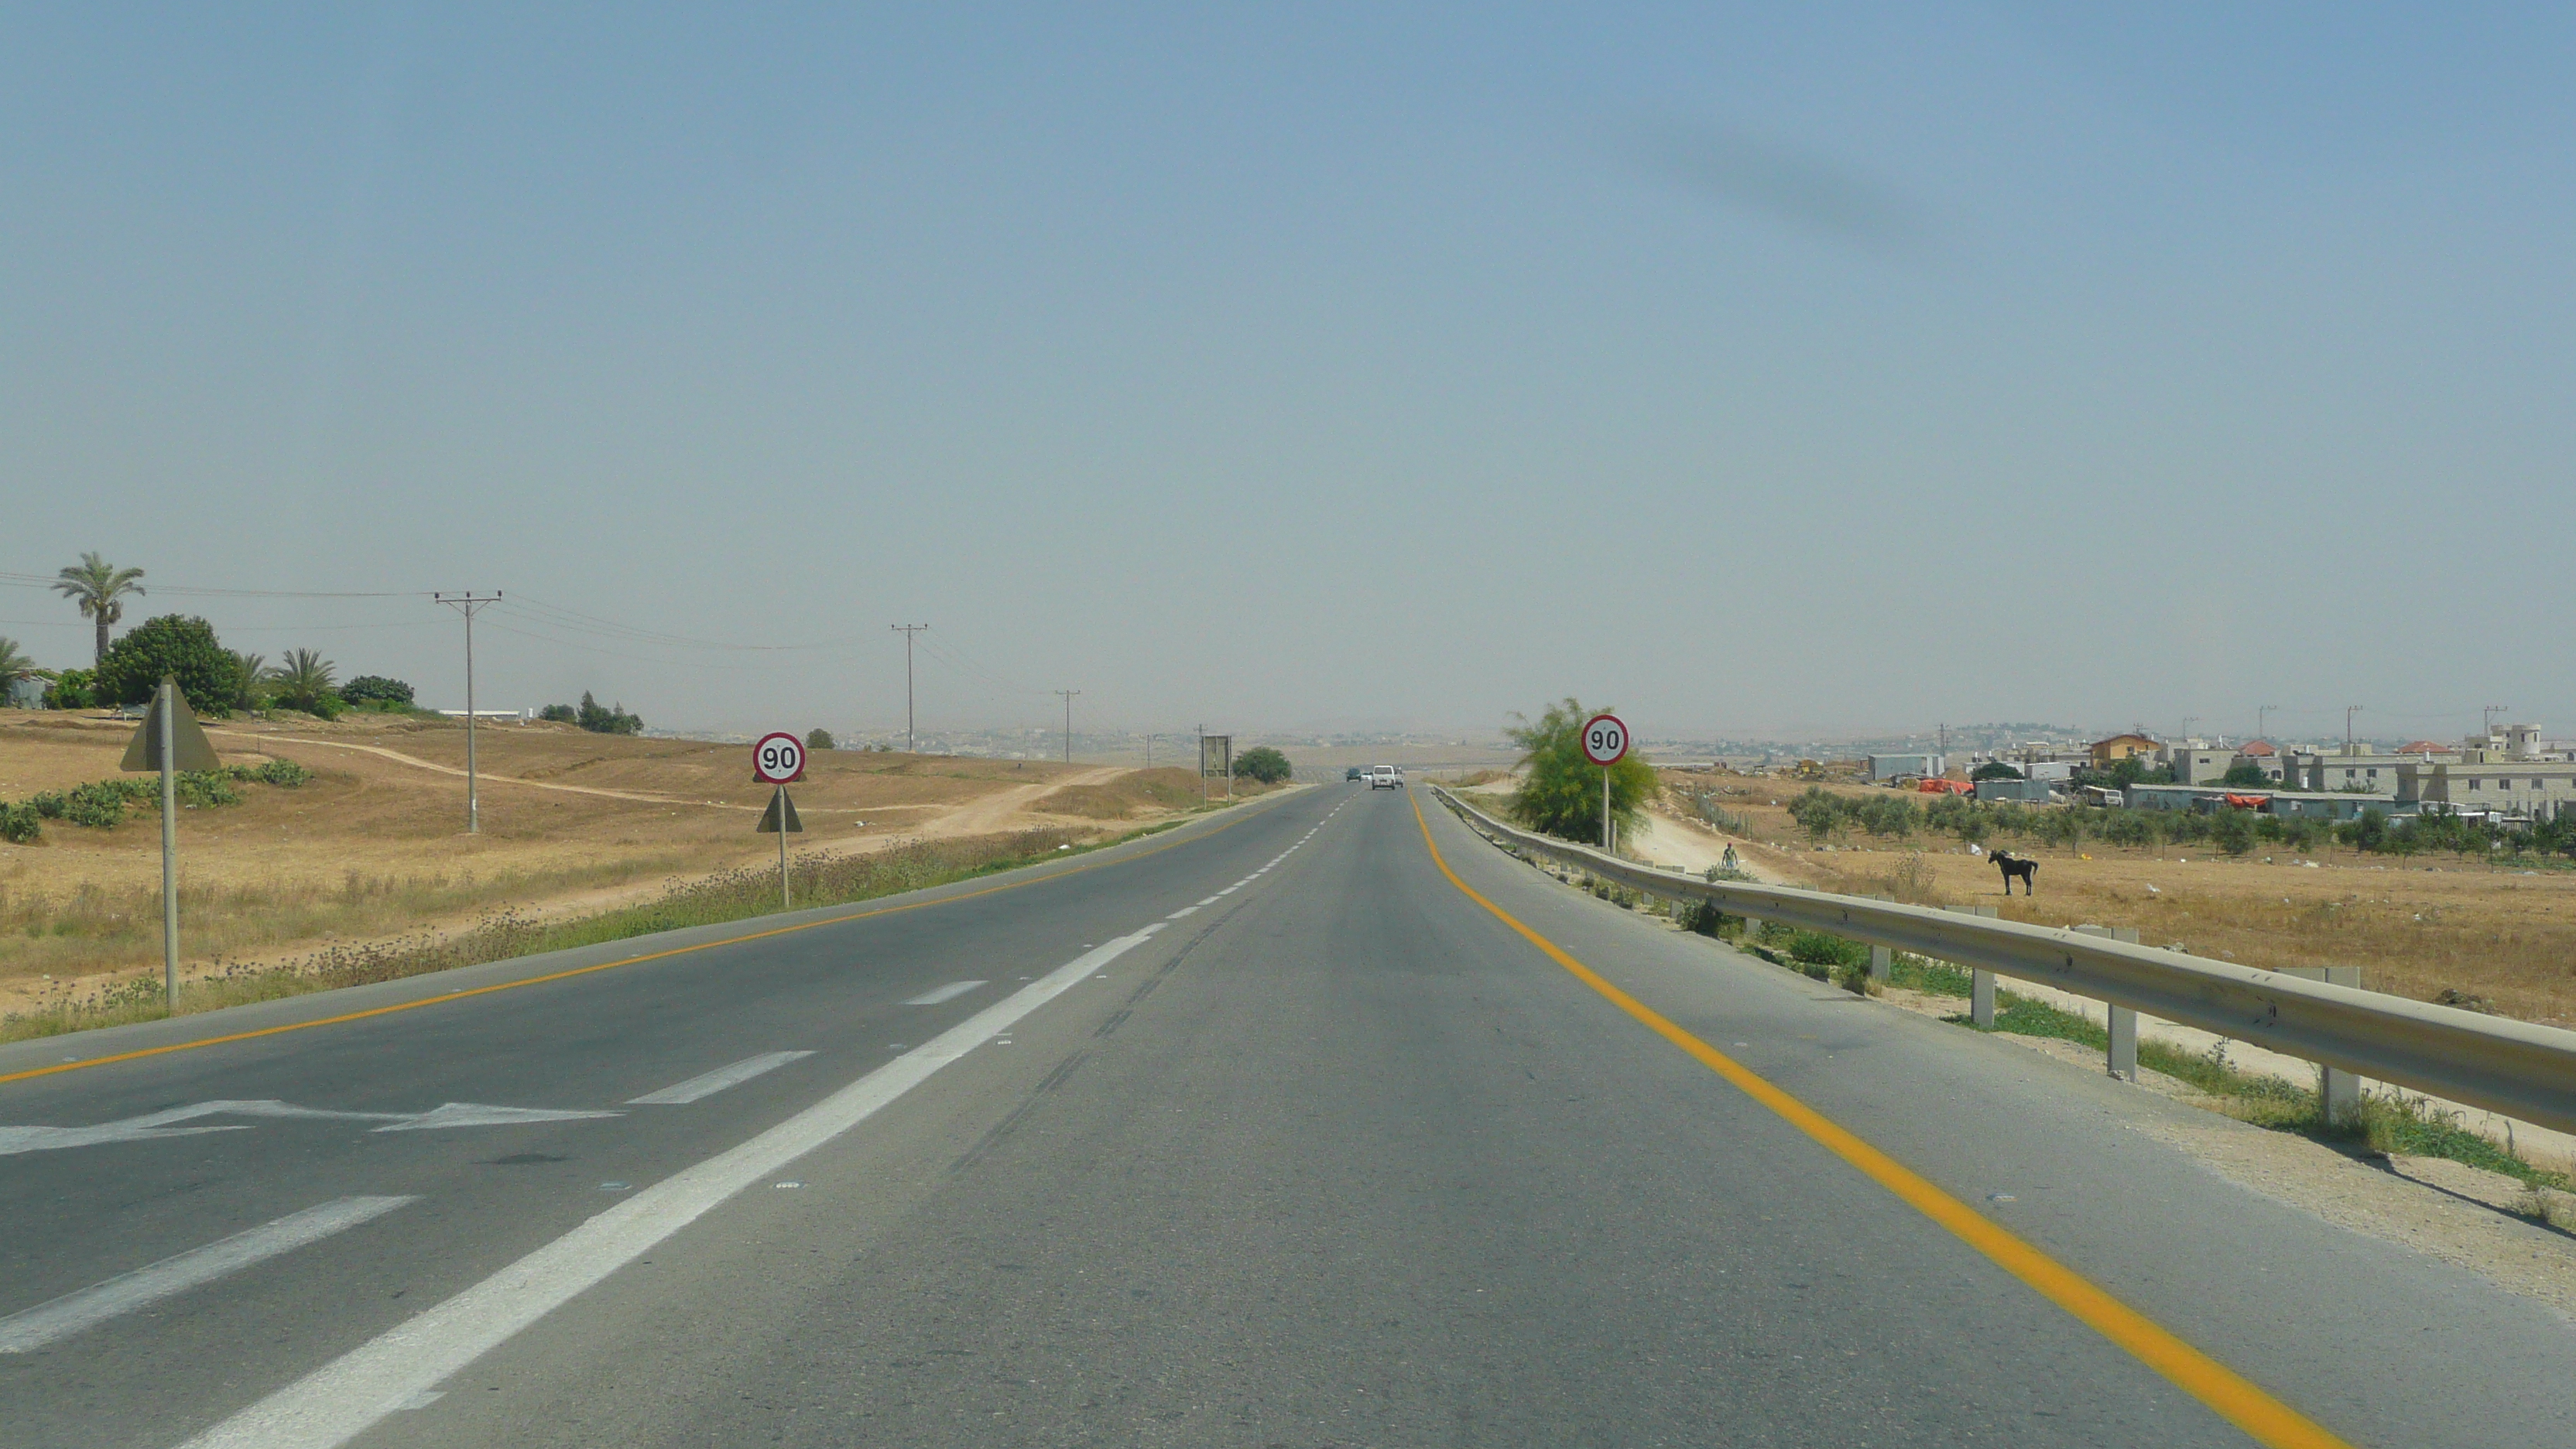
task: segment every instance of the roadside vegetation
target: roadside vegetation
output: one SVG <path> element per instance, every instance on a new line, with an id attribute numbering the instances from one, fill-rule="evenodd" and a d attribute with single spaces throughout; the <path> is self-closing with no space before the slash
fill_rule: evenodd
<path id="1" fill-rule="evenodd" d="M 1569 840 L 1595 845 L 1603 838 L 1603 770 L 1584 757 L 1580 735 L 1583 723 L 1598 712 L 1570 696 L 1545 710 L 1535 723 L 1515 714 L 1519 723 L 1504 730 L 1505 738 L 1523 753 L 1520 784 L 1509 798 L 1507 814 L 1527 829 Z M 1609 815 L 1622 835 L 1633 835 L 1643 822 L 1645 807 L 1660 788 L 1652 767 L 1633 752 L 1609 770 Z"/>
<path id="2" fill-rule="evenodd" d="M 285 965 L 234 966 L 184 985 L 182 1014 L 408 977 L 526 955 L 606 943 L 659 932 L 751 919 L 782 912 L 775 868 L 749 867 L 673 883 L 651 901 L 576 917 L 545 919 L 504 907 L 469 929 L 327 948 Z M 818 854 L 791 860 L 789 875 L 797 910 L 854 903 L 967 879 L 1111 844 L 1085 845 L 1074 830 L 1042 829 L 990 836 L 919 842 L 868 854 Z M 158 974 L 130 978 L 0 1017 L 0 1041 L 18 1040 L 166 1017 Z M 386 890 L 385 901 L 398 920 L 435 906 L 436 884 L 413 883 Z M 157 912 L 124 918 L 157 933 Z M 349 890 L 364 893 L 377 885 L 352 877 Z"/>
<path id="3" fill-rule="evenodd" d="M 2332 842 L 2364 854 L 2400 858 L 2447 852 L 2457 859 L 2517 863 L 2576 863 L 2576 815 L 2510 827 L 2458 816 L 2430 815 L 2395 820 L 2374 809 L 2343 823 L 2280 818 L 2269 813 L 2234 809 L 2211 811 L 2088 808 L 1989 802 L 1951 794 L 1924 798 L 1900 791 L 1872 790 L 1855 796 L 1812 785 L 1786 803 L 1789 815 L 1812 842 L 1821 843 L 1857 833 L 1898 843 L 1919 836 L 1947 835 L 1969 844 L 1993 840 L 2036 841 L 2071 850 L 2090 842 L 2155 851 L 2174 845 L 2214 847 L 2225 855 L 2242 856 L 2268 845 L 2305 855 Z"/>
<path id="4" fill-rule="evenodd" d="M 45 791 L 18 802 L 0 802 L 0 841 L 23 845 L 40 843 L 43 823 L 52 820 L 104 831 L 118 827 L 134 807 L 158 810 L 161 797 L 160 776 L 137 774 L 91 781 L 64 791 Z M 279 759 L 257 766 L 234 765 L 206 771 L 182 772 L 173 777 L 174 793 L 182 809 L 216 808 L 241 803 L 235 784 L 256 783 L 285 788 L 300 787 L 312 778 L 311 772 L 293 761 Z"/>
<path id="5" fill-rule="evenodd" d="M 1232 765 L 1235 778 L 1252 780 L 1268 785 L 1284 784 L 1294 775 L 1291 763 L 1281 751 L 1271 746 L 1255 746 L 1237 757 Z"/>

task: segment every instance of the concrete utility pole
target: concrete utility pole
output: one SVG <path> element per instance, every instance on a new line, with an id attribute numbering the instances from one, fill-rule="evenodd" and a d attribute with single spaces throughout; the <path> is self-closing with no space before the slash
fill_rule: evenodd
<path id="1" fill-rule="evenodd" d="M 926 630 L 931 626 L 923 625 L 892 625 L 891 629 L 905 635 L 906 651 L 907 706 L 907 753 L 916 753 L 914 722 L 914 696 L 913 635 Z"/>
<path id="2" fill-rule="evenodd" d="M 2488 705 L 2483 708 L 2481 740 L 2491 739 L 2493 734 L 2493 722 L 2495 717 L 2509 712 L 2512 707 L 2503 705 Z"/>
<path id="3" fill-rule="evenodd" d="M 2270 712 L 2275 712 L 2282 707 L 2275 705 L 2258 706 L 2258 726 L 2255 737 L 2259 739 L 2264 739 L 2268 741 L 2268 737 L 2264 732 L 2266 718 Z"/>
<path id="4" fill-rule="evenodd" d="M 163 888 L 163 940 L 165 956 L 165 1009 L 175 1016 L 178 1002 L 177 964 L 179 939 L 178 918 L 178 890 L 175 872 L 176 780 L 176 741 L 175 718 L 181 698 L 174 676 L 168 676 L 161 685 L 157 725 L 161 805 Z"/>
<path id="5" fill-rule="evenodd" d="M 2353 723 L 2355 715 L 2363 710 L 2363 706 L 2349 704 L 2346 708 L 2347 720 L 2345 747 L 2345 754 L 2354 753 L 2354 734 Z"/>
<path id="6" fill-rule="evenodd" d="M 1077 690 L 1055 690 L 1064 700 L 1065 717 L 1064 732 L 1064 761 L 1070 764 L 1070 718 L 1071 700 L 1083 691 Z"/>
<path id="7" fill-rule="evenodd" d="M 2190 727 L 2201 717 L 2191 716 L 2183 716 L 2182 721 L 2181 734 L 2178 742 L 2188 749 L 2190 742 Z"/>
<path id="8" fill-rule="evenodd" d="M 502 596 L 499 590 L 485 596 L 465 591 L 433 593 L 434 601 L 458 608 L 465 622 L 467 765 L 468 792 L 466 833 L 479 833 L 478 778 L 477 772 L 475 698 L 471 623 L 476 612 L 500 600 Z"/>

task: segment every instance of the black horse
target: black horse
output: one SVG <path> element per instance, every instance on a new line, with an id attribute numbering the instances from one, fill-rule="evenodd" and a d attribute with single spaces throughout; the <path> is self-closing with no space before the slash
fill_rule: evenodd
<path id="1" fill-rule="evenodd" d="M 2038 864 L 2035 859 L 2021 858 L 2001 849 L 1993 852 L 1992 858 L 2002 875 L 2005 894 L 2010 896 L 2013 879 L 2020 879 L 2026 896 L 2031 894 Z"/>

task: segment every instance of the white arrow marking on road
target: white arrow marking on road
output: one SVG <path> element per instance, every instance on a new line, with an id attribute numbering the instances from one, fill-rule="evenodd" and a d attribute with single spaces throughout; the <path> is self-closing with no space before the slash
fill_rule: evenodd
<path id="1" fill-rule="evenodd" d="M 615 1117 L 622 1114 L 612 1111 L 536 1109 L 450 1102 L 430 1111 L 376 1128 L 377 1133 Z"/>
<path id="2" fill-rule="evenodd" d="M 0 1155 L 246 1130 L 243 1124 L 182 1127 L 170 1125 L 216 1115 L 296 1120 L 338 1120 L 382 1123 L 376 1131 L 418 1130 L 617 1116 L 615 1112 L 511 1108 L 452 1102 L 425 1113 L 358 1112 L 306 1108 L 273 1099 L 261 1100 L 214 1100 L 88 1127 L 0 1126 Z"/>
<path id="3" fill-rule="evenodd" d="M 907 1000 L 903 1004 L 909 1006 L 928 1006 L 942 1004 L 965 994 L 985 984 L 983 980 L 962 980 L 948 984 Z"/>
<path id="4" fill-rule="evenodd" d="M 339 1198 L 121 1275 L 0 1320 L 0 1353 L 23 1353 L 38 1349 L 112 1318 L 363 1223 L 415 1200 L 413 1196 Z"/>

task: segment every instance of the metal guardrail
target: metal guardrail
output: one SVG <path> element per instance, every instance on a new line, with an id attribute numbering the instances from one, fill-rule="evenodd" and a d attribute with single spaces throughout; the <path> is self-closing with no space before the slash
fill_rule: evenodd
<path id="1" fill-rule="evenodd" d="M 1714 902 L 1722 911 L 1829 933 L 2042 984 L 2232 1038 L 2358 1076 L 2388 1082 L 2561 1131 L 2576 1132 L 2576 1032 L 2490 1016 L 2079 933 L 1819 891 L 1752 883 L 1702 881 L 1503 824 L 1435 785 L 1434 793 L 1473 827 L 1519 853 L 1541 855 L 1664 900 Z"/>

